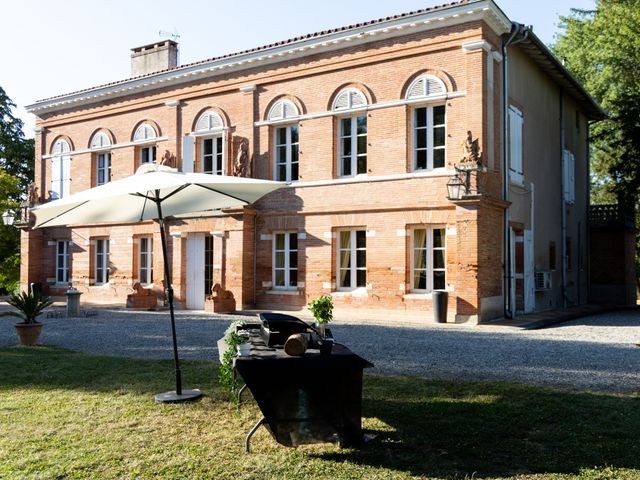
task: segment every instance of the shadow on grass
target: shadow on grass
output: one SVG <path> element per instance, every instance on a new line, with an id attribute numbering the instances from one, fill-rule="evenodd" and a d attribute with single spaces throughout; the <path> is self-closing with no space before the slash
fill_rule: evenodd
<path id="1" fill-rule="evenodd" d="M 0 349 L 0 389 L 23 388 L 56 389 L 77 390 L 89 392 L 97 392 L 124 391 L 132 393 L 153 395 L 160 392 L 175 389 L 175 373 L 173 361 L 167 360 L 150 360 L 99 356 L 50 347 L 11 347 Z M 212 389 L 215 381 L 214 374 L 217 367 L 213 362 L 205 362 L 181 361 L 183 388 Z"/>
<path id="2" fill-rule="evenodd" d="M 555 473 L 576 474 L 582 469 L 603 466 L 633 469 L 640 469 L 640 397 L 582 393 L 502 383 L 466 383 L 427 381 L 409 377 L 387 377 L 367 376 L 365 380 L 363 416 L 372 422 L 383 421 L 375 439 L 361 448 L 323 454 L 318 457 L 328 460 L 383 467 L 422 476 L 457 479 L 466 477 L 503 476 L 539 473 Z"/>

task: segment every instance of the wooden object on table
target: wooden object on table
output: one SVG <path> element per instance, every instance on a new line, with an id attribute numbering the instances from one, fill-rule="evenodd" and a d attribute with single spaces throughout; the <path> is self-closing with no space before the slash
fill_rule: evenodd
<path id="1" fill-rule="evenodd" d="M 309 341 L 309 334 L 297 333 L 291 335 L 287 340 L 284 345 L 284 349 L 287 354 L 291 356 L 302 356 L 306 351 L 308 347 Z"/>

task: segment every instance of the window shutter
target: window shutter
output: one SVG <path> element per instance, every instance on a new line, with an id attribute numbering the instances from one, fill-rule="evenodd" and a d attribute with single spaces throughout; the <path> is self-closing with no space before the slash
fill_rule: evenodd
<path id="1" fill-rule="evenodd" d="M 426 79 L 425 78 L 421 78 L 416 81 L 413 84 L 410 88 L 408 95 L 408 99 L 418 98 L 422 97 L 426 95 L 425 87 L 425 83 Z"/>
<path id="2" fill-rule="evenodd" d="M 62 169 L 61 167 L 62 175 L 62 190 L 61 195 L 62 197 L 66 196 L 70 194 L 71 172 L 71 159 L 68 155 L 61 158 L 62 164 Z"/>
<path id="3" fill-rule="evenodd" d="M 190 136 L 184 136 L 182 144 L 182 171 L 192 173 L 194 170 L 194 138 Z"/>
<path id="4" fill-rule="evenodd" d="M 428 96 L 441 94 L 445 92 L 442 83 L 436 79 L 432 77 L 428 77 L 425 79 L 426 85 L 426 95 Z"/>
<path id="5" fill-rule="evenodd" d="M 514 107 L 509 107 L 509 165 L 511 178 L 514 182 L 523 183 L 523 118 L 521 113 Z"/>
<path id="6" fill-rule="evenodd" d="M 53 157 L 51 164 L 51 196 L 54 200 L 60 198 L 60 190 L 61 162 L 61 157 Z"/>
<path id="7" fill-rule="evenodd" d="M 334 109 L 345 109 L 349 108 L 349 92 L 342 92 L 337 98 L 335 104 Z"/>
<path id="8" fill-rule="evenodd" d="M 569 150 L 563 150 L 563 181 L 564 199 L 566 203 L 571 204 L 575 203 L 575 157 Z"/>

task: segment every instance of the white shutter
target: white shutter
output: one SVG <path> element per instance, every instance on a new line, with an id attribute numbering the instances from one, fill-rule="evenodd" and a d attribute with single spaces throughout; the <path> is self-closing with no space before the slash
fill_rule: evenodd
<path id="1" fill-rule="evenodd" d="M 445 93 L 445 91 L 443 83 L 434 77 L 428 77 L 425 79 L 426 83 L 426 95 L 429 96 Z"/>
<path id="2" fill-rule="evenodd" d="M 572 205 L 575 201 L 575 156 L 569 151 L 564 149 L 563 154 L 563 194 L 565 202 Z"/>
<path id="3" fill-rule="evenodd" d="M 71 174 L 71 157 L 67 156 L 63 156 L 61 160 L 62 160 L 61 173 L 62 171 L 62 188 L 61 197 L 68 196 L 70 194 Z"/>
<path id="4" fill-rule="evenodd" d="M 60 186 L 61 184 L 61 157 L 53 157 L 51 163 L 51 185 L 50 189 L 52 198 L 55 199 L 61 198 Z"/>
<path id="5" fill-rule="evenodd" d="M 425 97 L 426 93 L 425 84 L 426 80 L 423 76 L 416 81 L 411 86 L 407 96 L 409 99 Z"/>
<path id="6" fill-rule="evenodd" d="M 190 136 L 184 136 L 182 144 L 182 171 L 192 173 L 194 170 L 194 138 Z"/>
<path id="7" fill-rule="evenodd" d="M 521 112 L 514 107 L 509 107 L 509 159 L 510 177 L 513 182 L 520 184 L 522 184 L 524 180 L 523 175 L 523 118 Z"/>

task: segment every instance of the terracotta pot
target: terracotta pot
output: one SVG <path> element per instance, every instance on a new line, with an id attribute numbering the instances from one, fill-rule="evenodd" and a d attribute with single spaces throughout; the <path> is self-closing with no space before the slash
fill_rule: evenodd
<path id="1" fill-rule="evenodd" d="M 41 332 L 43 325 L 42 323 L 29 324 L 22 323 L 18 324 L 15 324 L 15 327 L 20 340 L 20 344 L 24 346 L 30 346 L 37 345 Z"/>

